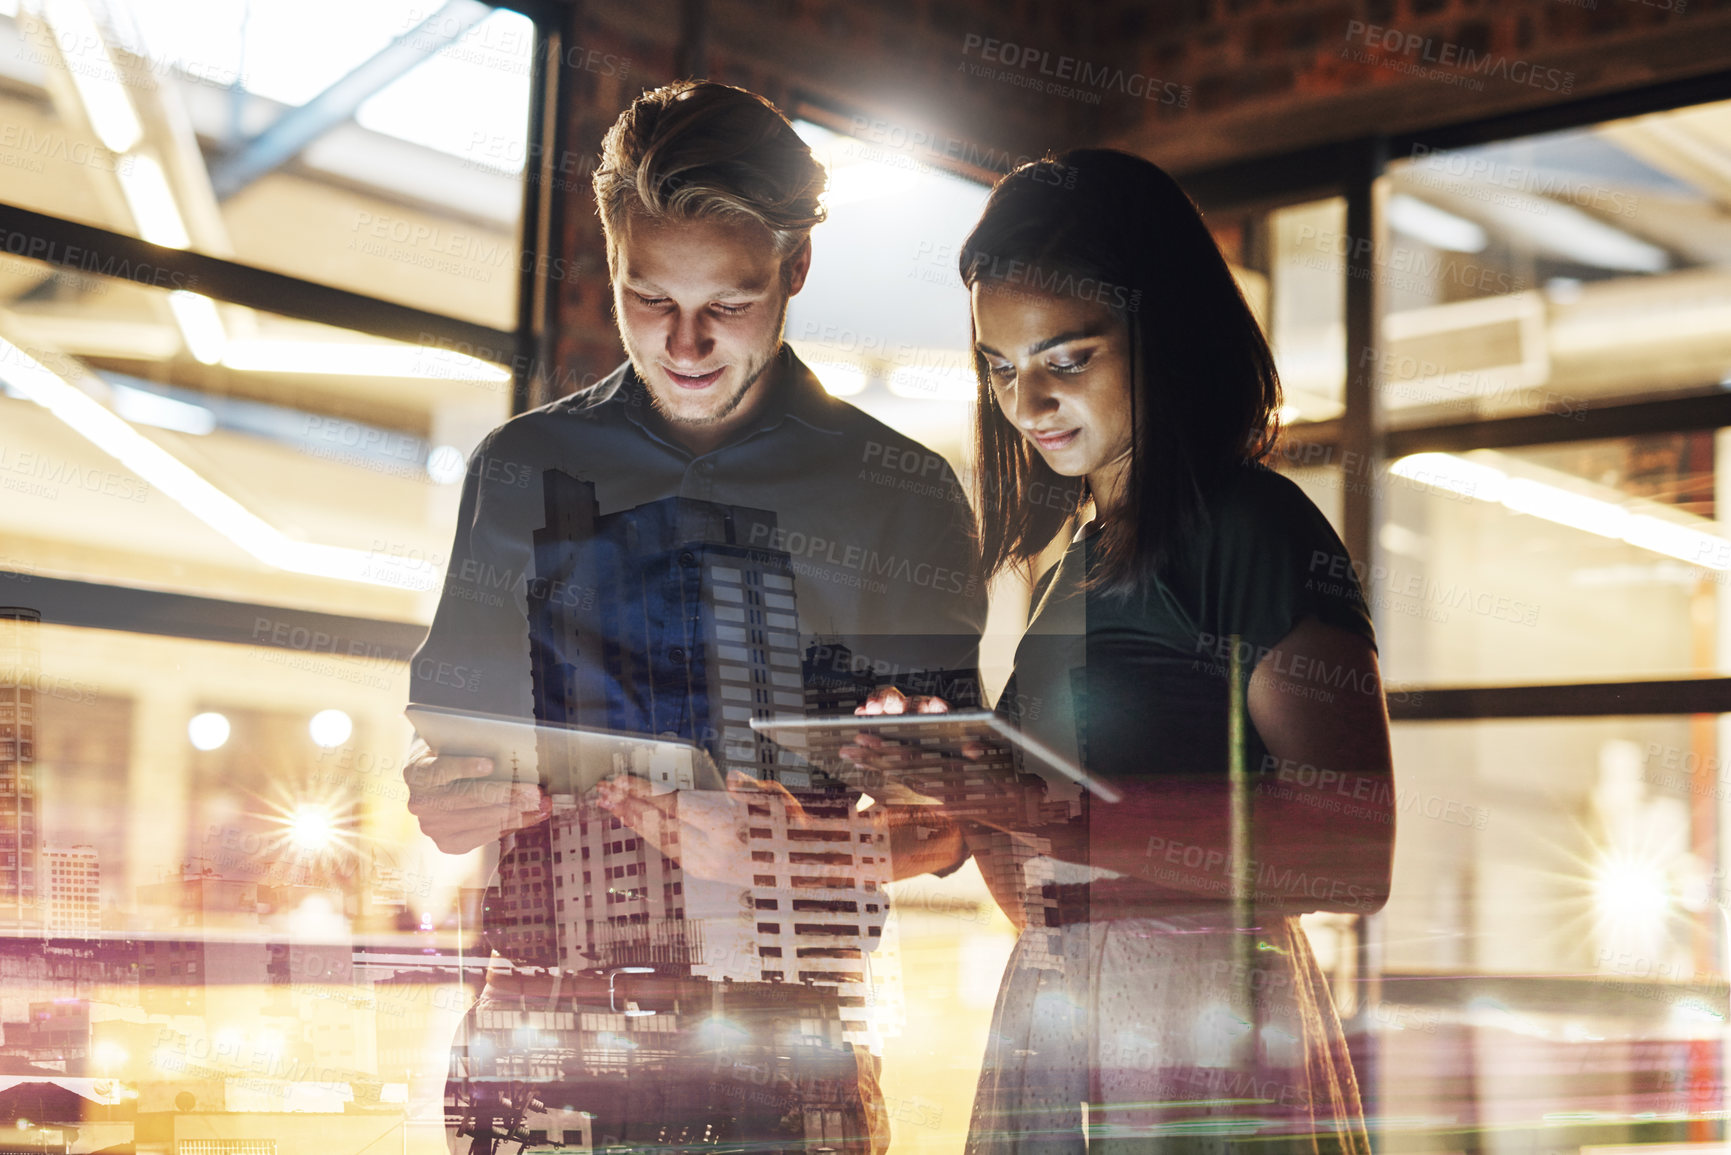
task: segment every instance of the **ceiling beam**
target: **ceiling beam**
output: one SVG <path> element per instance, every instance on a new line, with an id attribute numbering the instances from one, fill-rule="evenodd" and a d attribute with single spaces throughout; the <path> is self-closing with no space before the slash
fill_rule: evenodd
<path id="1" fill-rule="evenodd" d="M 439 9 L 303 105 L 286 110 L 271 125 L 230 156 L 211 164 L 211 180 L 219 199 L 228 200 L 264 176 L 282 166 L 333 129 L 349 121 L 364 102 L 461 37 L 495 10 L 480 0 L 449 0 Z"/>

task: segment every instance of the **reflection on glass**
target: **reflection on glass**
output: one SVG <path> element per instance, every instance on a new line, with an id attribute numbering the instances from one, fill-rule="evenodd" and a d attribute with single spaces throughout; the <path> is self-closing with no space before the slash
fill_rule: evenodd
<path id="1" fill-rule="evenodd" d="M 953 174 L 900 137 L 852 137 L 800 120 L 795 127 L 829 176 L 825 220 L 812 231 L 816 258 L 806 285 L 789 303 L 786 336 L 829 391 L 930 446 L 960 472 L 965 472 L 967 416 L 977 387 L 968 351 L 967 298 L 956 269 L 956 245 L 983 204 L 987 188 Z"/>
<path id="2" fill-rule="evenodd" d="M 58 1132 L 101 1147 L 160 1133 L 237 1141 L 268 1134 L 284 1151 L 318 1144 L 419 1143 L 416 1133 L 442 1137 L 442 1120 L 410 1102 L 438 1103 L 450 1033 L 468 997 L 454 982 L 466 901 L 480 881 L 413 837 L 413 820 L 402 811 L 405 665 L 355 657 L 298 653 L 269 645 L 222 645 L 38 624 L 20 610 L 0 610 L 0 882 L 4 889 L 5 1055 L 15 1091 L 7 1126 L 23 1131 L 27 1149 L 60 1150 Z M 8 579 L 7 597 L 28 602 L 34 580 Z M 349 723 L 340 742 L 332 726 L 337 712 Z"/>
<path id="3" fill-rule="evenodd" d="M 1379 1003 L 1368 1018 L 1378 1040 L 1383 1110 L 1398 1120 L 1469 1114 L 1483 1127 L 1531 1128 L 1570 1118 L 1579 1142 L 1611 1144 L 1684 1139 L 1692 1118 L 1715 1117 L 1725 1102 L 1722 1052 L 1725 1024 L 1725 883 L 1718 840 L 1726 792 L 1724 716 L 1408 724 L 1394 728 L 1401 775 L 1394 882 L 1383 920 L 1384 954 Z"/>

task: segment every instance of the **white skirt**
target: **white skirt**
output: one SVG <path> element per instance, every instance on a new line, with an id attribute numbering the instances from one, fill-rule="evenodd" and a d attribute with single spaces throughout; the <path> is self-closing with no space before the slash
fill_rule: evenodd
<path id="1" fill-rule="evenodd" d="M 1073 1152 L 1177 1152 L 1213 1155 L 1242 1147 L 1260 1153 L 1315 1152 L 1369 1155 L 1358 1089 L 1332 998 L 1296 917 L 1272 918 L 1256 930 L 1248 968 L 1233 953 L 1240 932 L 1209 919 L 1174 914 L 1171 918 L 1116 919 L 1051 928 L 1031 927 L 1018 938 L 999 992 L 970 1124 L 968 1155 L 1068 1155 Z"/>

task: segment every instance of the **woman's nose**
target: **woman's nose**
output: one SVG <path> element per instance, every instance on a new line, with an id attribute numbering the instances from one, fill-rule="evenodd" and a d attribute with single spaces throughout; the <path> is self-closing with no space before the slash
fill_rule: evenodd
<path id="1" fill-rule="evenodd" d="M 1020 376 L 1017 381 L 1015 418 L 1019 426 L 1031 429 L 1043 422 L 1057 407 L 1057 399 L 1038 373 Z"/>

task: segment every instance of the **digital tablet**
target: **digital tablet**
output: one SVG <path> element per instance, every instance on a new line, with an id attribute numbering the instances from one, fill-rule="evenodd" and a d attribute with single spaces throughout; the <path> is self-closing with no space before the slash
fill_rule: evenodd
<path id="1" fill-rule="evenodd" d="M 723 780 L 708 753 L 688 740 L 587 727 L 553 725 L 516 717 L 411 703 L 404 713 L 421 737 L 439 755 L 491 757 L 495 770 L 487 780 L 505 783 L 538 782 L 552 795 L 580 795 L 615 773 L 630 773 L 649 782 L 656 794 L 677 789 L 723 789 Z"/>
<path id="2" fill-rule="evenodd" d="M 1104 802 L 1120 802 L 1121 792 L 1031 738 L 992 711 L 976 710 L 936 714 L 785 716 L 751 720 L 750 727 L 812 763 L 868 792 L 890 784 L 963 817 L 995 810 L 1008 801 L 1027 798 L 1027 791 L 1017 775 L 1038 775 L 1053 802 L 1086 790 Z M 843 747 L 858 746 L 861 733 L 880 737 L 888 748 L 867 767 L 839 755 Z"/>

